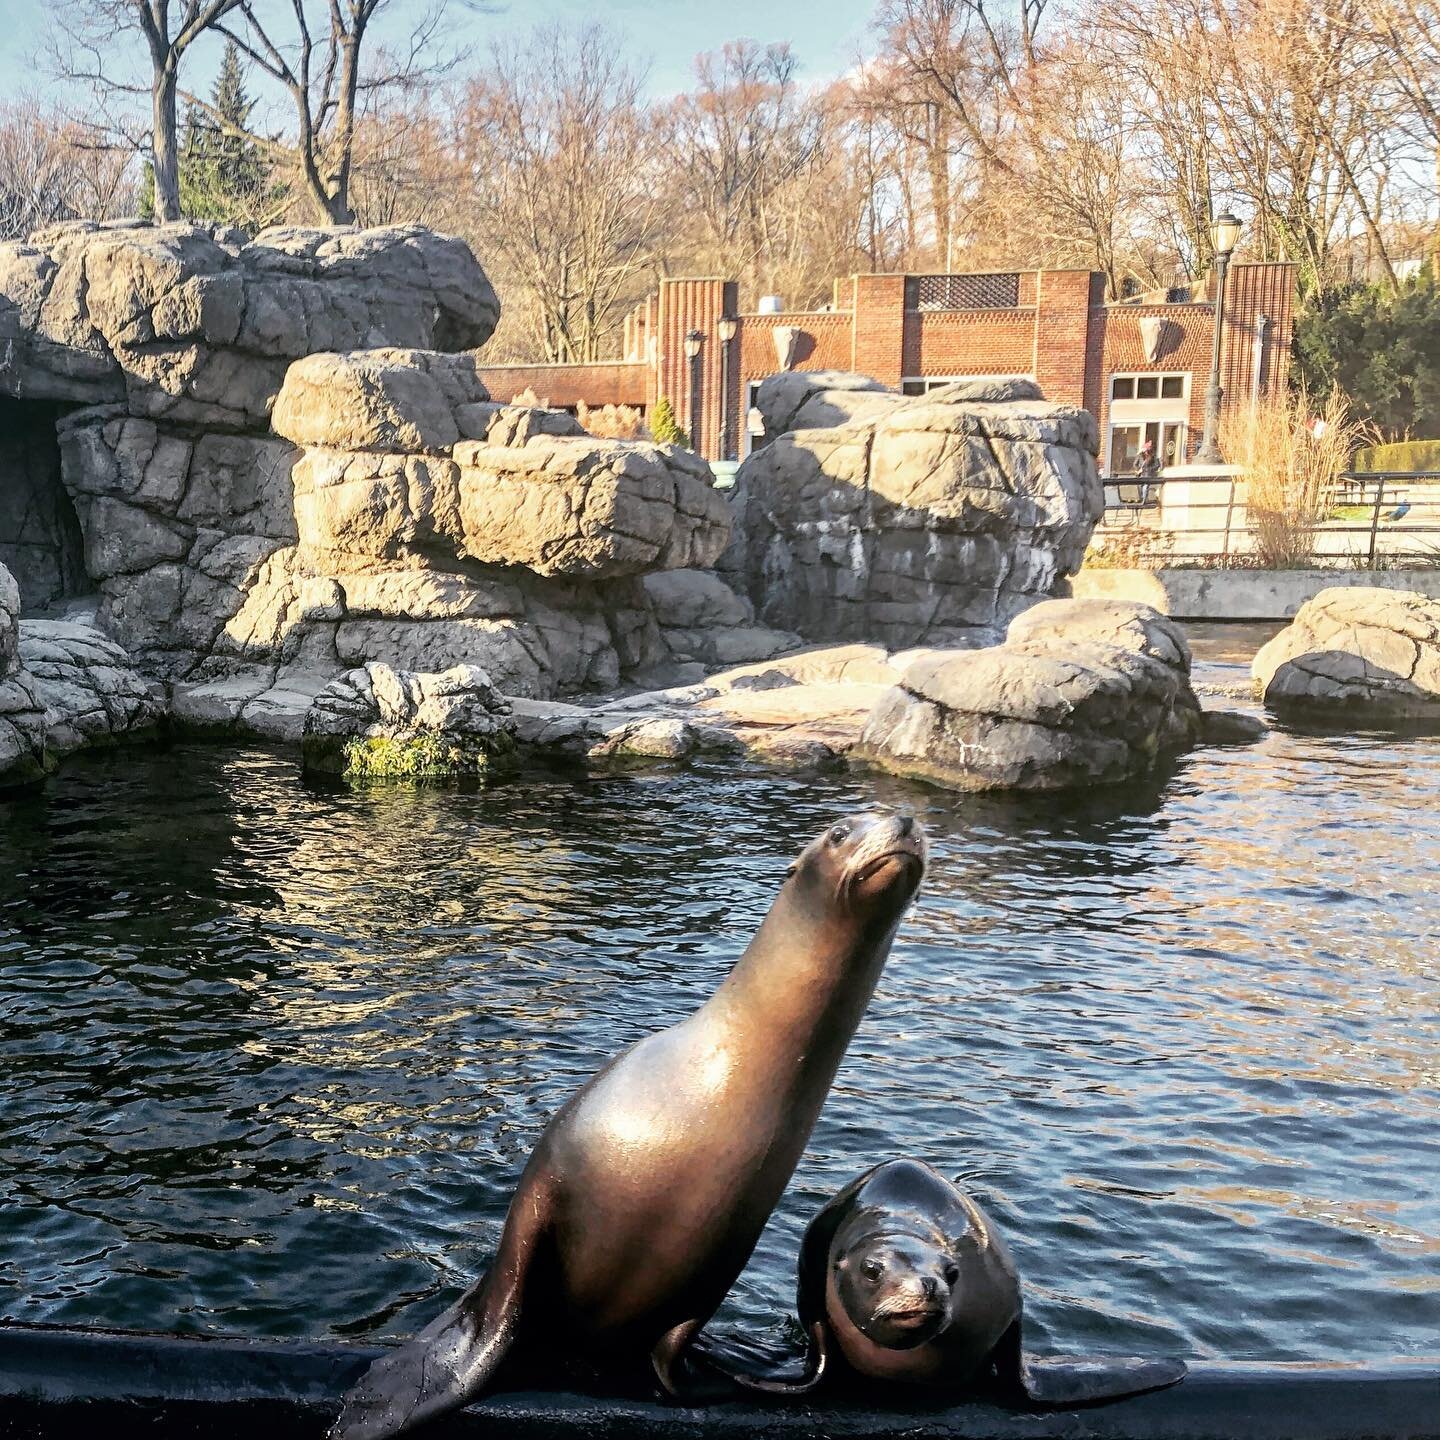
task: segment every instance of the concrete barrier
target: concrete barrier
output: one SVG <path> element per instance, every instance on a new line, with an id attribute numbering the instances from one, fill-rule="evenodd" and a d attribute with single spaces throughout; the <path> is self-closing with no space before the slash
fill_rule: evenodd
<path id="1" fill-rule="evenodd" d="M 1357 570 L 1321 569 L 1274 570 L 1178 568 L 1153 570 L 1085 569 L 1071 579 L 1072 593 L 1077 598 L 1121 599 L 1143 602 L 1177 619 L 1200 621 L 1289 620 L 1306 600 L 1327 587 L 1365 586 L 1418 592 L 1432 598 L 1440 598 L 1440 566 L 1418 569 Z"/>
<path id="2" fill-rule="evenodd" d="M 977 1401 L 949 1405 L 920 1399 L 880 1409 L 848 1398 L 762 1405 L 741 1402 L 696 1409 L 622 1395 L 600 1398 L 562 1391 L 512 1391 L 495 1394 L 422 1432 L 439 1440 L 473 1435 L 518 1440 L 1440 1440 L 1440 1362 L 1429 1360 L 1369 1367 L 1342 1365 L 1197 1365 L 1178 1387 L 1087 1408 L 1038 1412 Z M 154 1440 L 257 1440 L 318 1440 L 338 1409 L 339 1396 L 379 1351 L 365 1345 L 194 1338 L 0 1324 L 0 1438 L 17 1440 L 93 1440 L 97 1436 L 143 1434 Z"/>

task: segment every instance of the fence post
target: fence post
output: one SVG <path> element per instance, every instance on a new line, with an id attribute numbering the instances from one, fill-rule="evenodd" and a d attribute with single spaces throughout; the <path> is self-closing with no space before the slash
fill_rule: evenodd
<path id="1" fill-rule="evenodd" d="M 1376 561 L 1378 528 L 1385 489 L 1384 478 L 1382 474 L 1376 478 L 1376 495 L 1372 512 L 1372 517 L 1369 544 L 1368 568 L 1374 570 Z"/>
<path id="2" fill-rule="evenodd" d="M 1236 480 L 1233 474 L 1229 478 L 1229 487 L 1226 508 L 1222 556 L 1228 559 L 1231 533 L 1232 519 L 1235 498 Z"/>

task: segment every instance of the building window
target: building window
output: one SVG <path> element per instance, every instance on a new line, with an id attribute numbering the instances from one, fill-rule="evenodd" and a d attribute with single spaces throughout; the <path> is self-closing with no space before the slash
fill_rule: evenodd
<path id="1" fill-rule="evenodd" d="M 1107 471 L 1112 476 L 1136 474 L 1141 446 L 1148 440 L 1155 449 L 1162 467 L 1183 464 L 1185 456 L 1187 425 L 1183 420 L 1111 423 Z"/>
<path id="2" fill-rule="evenodd" d="M 1112 376 L 1111 401 L 1171 399 L 1183 399 L 1187 397 L 1189 376 L 1187 372 L 1167 374 L 1133 374 Z"/>
<path id="3" fill-rule="evenodd" d="M 990 374 L 980 375 L 960 375 L 925 377 L 905 377 L 901 383 L 901 393 L 908 396 L 916 396 L 926 394 L 935 389 L 957 382 L 990 381 L 1033 380 L 1033 376 L 1013 374 Z"/>
<path id="4" fill-rule="evenodd" d="M 1190 380 L 1189 372 L 1155 373 L 1112 374 L 1109 387 L 1108 439 L 1105 453 L 1106 473 L 1111 476 L 1135 475 L 1142 446 L 1149 441 L 1162 467 L 1183 464 L 1186 458 Z"/>

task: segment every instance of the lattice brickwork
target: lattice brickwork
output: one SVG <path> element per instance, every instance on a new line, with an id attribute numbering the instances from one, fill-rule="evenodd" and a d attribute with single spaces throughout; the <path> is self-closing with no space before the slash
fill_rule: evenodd
<path id="1" fill-rule="evenodd" d="M 977 274 L 940 274 L 911 276 L 907 278 L 906 308 L 919 311 L 1013 308 L 1019 304 L 1020 276 L 1014 272 Z"/>

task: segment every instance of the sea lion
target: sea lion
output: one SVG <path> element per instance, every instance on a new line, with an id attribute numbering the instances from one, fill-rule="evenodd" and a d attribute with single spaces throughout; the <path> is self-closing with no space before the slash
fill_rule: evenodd
<path id="1" fill-rule="evenodd" d="M 999 1231 L 976 1202 L 927 1164 L 902 1158 L 880 1164 L 843 1188 L 816 1216 L 805 1233 L 798 1268 L 798 1311 L 810 1341 L 806 1378 L 796 1382 L 741 1379 L 747 1387 L 786 1395 L 812 1392 L 828 1374 L 957 1390 L 989 1384 L 1008 1399 L 1055 1407 L 1083 1405 L 1168 1386 L 1185 1377 L 1185 1362 L 1169 1359 L 1075 1358 L 1035 1361 L 1022 1348 L 1022 1295 L 1016 1266 Z"/>
<path id="2" fill-rule="evenodd" d="M 455 1304 L 405 1345 L 376 1361 L 347 1395 L 331 1435 L 337 1440 L 380 1440 L 465 1404 L 484 1388 L 511 1347 L 535 1336 L 547 1346 L 599 1354 L 616 1364 L 648 1356 L 661 1385 L 676 1399 L 707 1392 L 687 1350 L 745 1265 L 806 1144 L 843 1054 L 872 994 L 899 923 L 924 875 L 926 843 L 912 817 L 852 816 L 831 826 L 800 854 L 754 939 L 711 999 L 687 1020 L 635 1043 L 595 1076 L 557 1112 L 540 1138 L 512 1199 L 495 1259 L 488 1273 Z"/>

